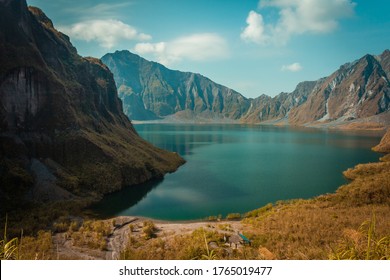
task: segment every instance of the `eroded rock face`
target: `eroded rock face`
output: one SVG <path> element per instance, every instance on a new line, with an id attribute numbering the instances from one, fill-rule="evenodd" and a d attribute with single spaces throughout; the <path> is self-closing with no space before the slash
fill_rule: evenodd
<path id="1" fill-rule="evenodd" d="M 330 121 L 340 119 L 358 119 L 372 116 L 389 111 L 390 92 L 389 71 L 389 52 L 387 49 L 382 55 L 378 56 L 367 55 L 360 59 L 352 63 L 348 63 L 340 67 L 340 69 L 327 78 L 320 87 L 316 88 L 309 96 L 306 102 L 300 106 L 294 109 L 290 115 L 291 122 L 295 124 L 303 124 L 318 121 Z"/>
<path id="2" fill-rule="evenodd" d="M 155 177 L 161 177 L 167 172 L 172 172 L 184 161 L 176 154 L 156 148 L 139 137 L 128 119 L 122 112 L 122 104 L 118 96 L 112 74 L 99 59 L 80 57 L 66 35 L 57 31 L 43 12 L 37 8 L 27 6 L 25 0 L 0 1 L 0 166 L 2 187 L 22 180 L 28 186 L 39 174 L 30 168 L 33 159 L 40 160 L 57 179 L 58 185 L 77 195 L 89 195 L 93 193 L 96 196 L 119 189 L 125 185 L 137 184 Z M 0 192 L 4 199 L 9 191 L 8 187 Z"/>
<path id="3" fill-rule="evenodd" d="M 248 111 L 241 119 L 242 121 L 250 123 L 258 123 L 266 121 L 284 119 L 288 120 L 289 114 L 292 109 L 306 102 L 309 95 L 313 90 L 314 88 L 319 86 L 322 82 L 322 80 L 312 82 L 309 81 L 305 82 L 301 82 L 292 93 L 282 93 L 272 98 L 266 95 L 263 95 L 251 101 L 251 105 Z"/>
<path id="4" fill-rule="evenodd" d="M 230 89 L 217 84 L 198 74 L 170 70 L 160 64 L 148 61 L 127 51 L 118 51 L 114 53 L 105 55 L 102 59 L 108 66 L 114 74 L 120 97 L 123 101 L 125 113 L 130 117 L 137 120 L 151 120 L 173 116 L 177 119 L 186 121 L 201 118 L 211 121 L 220 121 L 226 119 L 248 123 L 260 123 L 265 121 L 282 120 L 294 125 L 304 125 L 316 122 L 328 122 L 336 120 L 345 121 L 364 118 L 380 114 L 389 111 L 389 83 L 390 53 L 387 49 L 383 54 L 377 56 L 367 55 L 357 61 L 343 65 L 340 69 L 328 77 L 323 78 L 316 81 L 299 83 L 292 93 L 282 93 L 272 98 L 266 95 L 253 99 L 249 99 Z"/>
<path id="5" fill-rule="evenodd" d="M 102 60 L 110 69 L 113 72 L 120 96 L 124 104 L 124 111 L 131 119 L 140 120 L 145 120 L 158 119 L 184 111 L 188 111 L 192 112 L 191 116 L 195 118 L 199 115 L 206 115 L 210 118 L 221 119 L 225 118 L 236 120 L 249 110 L 250 100 L 233 90 L 218 84 L 205 77 L 198 74 L 170 70 L 160 64 L 148 61 L 138 56 L 127 51 L 118 51 L 104 56 L 103 55 Z"/>

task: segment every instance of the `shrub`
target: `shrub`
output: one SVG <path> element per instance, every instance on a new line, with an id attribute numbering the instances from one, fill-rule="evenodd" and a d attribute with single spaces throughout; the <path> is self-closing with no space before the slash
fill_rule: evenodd
<path id="1" fill-rule="evenodd" d="M 53 224 L 53 228 L 54 232 L 66 232 L 69 228 L 69 223 L 63 222 L 56 222 Z"/>
<path id="2" fill-rule="evenodd" d="M 227 215 L 226 218 L 228 220 L 234 220 L 239 219 L 241 218 L 241 214 L 239 213 L 231 213 Z"/>
<path id="3" fill-rule="evenodd" d="M 260 208 L 249 212 L 245 214 L 246 219 L 247 218 L 252 217 L 258 217 L 273 209 L 273 205 L 272 203 L 268 203 L 268 204 Z"/>
<path id="4" fill-rule="evenodd" d="M 153 222 L 148 220 L 149 221 L 144 221 L 142 230 L 144 238 L 147 240 L 155 237 L 156 236 L 155 234 L 156 228 Z"/>

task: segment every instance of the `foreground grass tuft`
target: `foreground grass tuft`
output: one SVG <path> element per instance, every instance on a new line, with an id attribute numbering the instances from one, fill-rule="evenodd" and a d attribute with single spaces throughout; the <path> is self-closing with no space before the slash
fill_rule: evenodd
<path id="1" fill-rule="evenodd" d="M 6 260 L 19 259 L 19 241 L 16 237 L 10 240 L 7 239 L 7 227 L 8 219 L 6 216 L 6 220 L 4 230 L 4 235 L 3 240 L 0 241 L 0 259 L 2 260 Z"/>
<path id="2" fill-rule="evenodd" d="M 390 235 L 378 237 L 376 231 L 376 218 L 374 213 L 372 218 L 361 225 L 358 231 L 354 230 L 344 230 L 344 238 L 338 245 L 334 253 L 330 255 L 330 259 L 343 260 L 390 260 Z"/>

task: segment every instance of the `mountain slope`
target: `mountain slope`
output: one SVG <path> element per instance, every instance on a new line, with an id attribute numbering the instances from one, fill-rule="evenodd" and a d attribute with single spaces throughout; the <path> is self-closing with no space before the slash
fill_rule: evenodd
<path id="1" fill-rule="evenodd" d="M 249 123 L 258 123 L 266 121 L 275 120 L 288 119 L 289 113 L 292 109 L 306 102 L 307 98 L 314 88 L 319 86 L 322 82 L 322 80 L 311 82 L 310 81 L 304 82 L 299 83 L 296 88 L 292 93 L 282 93 L 272 98 L 266 95 L 263 95 L 253 100 L 252 100 L 250 108 L 246 114 L 241 118 L 241 121 Z"/>
<path id="2" fill-rule="evenodd" d="M 348 63 L 340 67 L 341 68 L 325 79 L 321 86 L 316 88 L 310 95 L 305 103 L 294 109 L 289 116 L 291 124 L 304 124 L 317 121 L 326 122 L 340 119 L 343 120 L 364 118 L 380 114 L 389 111 L 390 97 L 389 62 L 390 50 L 386 50 L 382 55 L 376 57 L 371 55 L 367 55 L 360 59 L 352 63 Z"/>
<path id="3" fill-rule="evenodd" d="M 158 119 L 181 112 L 181 117 L 185 116 L 190 118 L 200 116 L 212 119 L 228 119 L 237 120 L 249 109 L 250 101 L 235 91 L 215 83 L 207 78 L 197 74 L 170 70 L 160 64 L 148 61 L 138 56 L 127 51 L 116 51 L 118 52 L 107 54 L 102 57 L 102 61 L 108 66 L 113 73 L 118 89 L 119 95 L 123 101 L 124 107 L 124 111 L 131 119 L 138 120 L 143 120 Z"/>
<path id="4" fill-rule="evenodd" d="M 292 93 L 282 93 L 272 98 L 264 95 L 254 99 L 247 99 L 235 91 L 217 84 L 198 74 L 181 72 L 170 70 L 160 64 L 148 61 L 127 51 L 118 51 L 112 54 L 107 54 L 101 59 L 112 71 L 127 115 L 136 120 L 149 120 L 163 118 L 174 115 L 176 120 L 195 120 L 200 117 L 209 121 L 233 120 L 248 123 L 259 123 L 267 121 L 283 121 L 287 124 L 300 125 L 313 125 L 335 121 L 344 123 L 353 120 L 358 120 L 389 112 L 390 88 L 389 83 L 390 51 L 386 50 L 379 56 L 367 55 L 354 62 L 346 64 L 329 76 L 316 81 L 299 83 Z"/>
<path id="5" fill-rule="evenodd" d="M 139 137 L 128 119 L 122 112 L 122 105 L 117 93 L 112 74 L 99 59 L 80 57 L 66 35 L 55 30 L 52 23 L 39 8 L 27 7 L 25 0 L 5 0 L 0 2 L 0 173 L 0 194 L 2 207 L 7 204 L 26 197 L 36 200 L 52 200 L 80 196 L 99 197 L 103 194 L 119 189 L 123 186 L 137 184 L 175 170 L 183 161 L 178 155 L 156 148 Z"/>

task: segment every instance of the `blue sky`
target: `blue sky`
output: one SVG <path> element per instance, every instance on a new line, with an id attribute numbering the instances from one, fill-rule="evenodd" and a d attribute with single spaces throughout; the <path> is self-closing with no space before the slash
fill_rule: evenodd
<path id="1" fill-rule="evenodd" d="M 93 0 L 27 0 L 28 4 L 41 8 L 53 21 L 56 28 L 69 35 L 81 55 L 99 57 L 109 52 L 126 49 L 139 54 L 147 59 L 159 62 L 172 69 L 199 73 L 219 83 L 234 89 L 248 97 L 256 97 L 262 94 L 273 96 L 283 91 L 291 92 L 300 81 L 313 80 L 329 75 L 341 65 L 359 58 L 368 53 L 379 54 L 390 47 L 390 1 L 386 0 L 208 0 L 115 0 L 111 1 Z"/>

